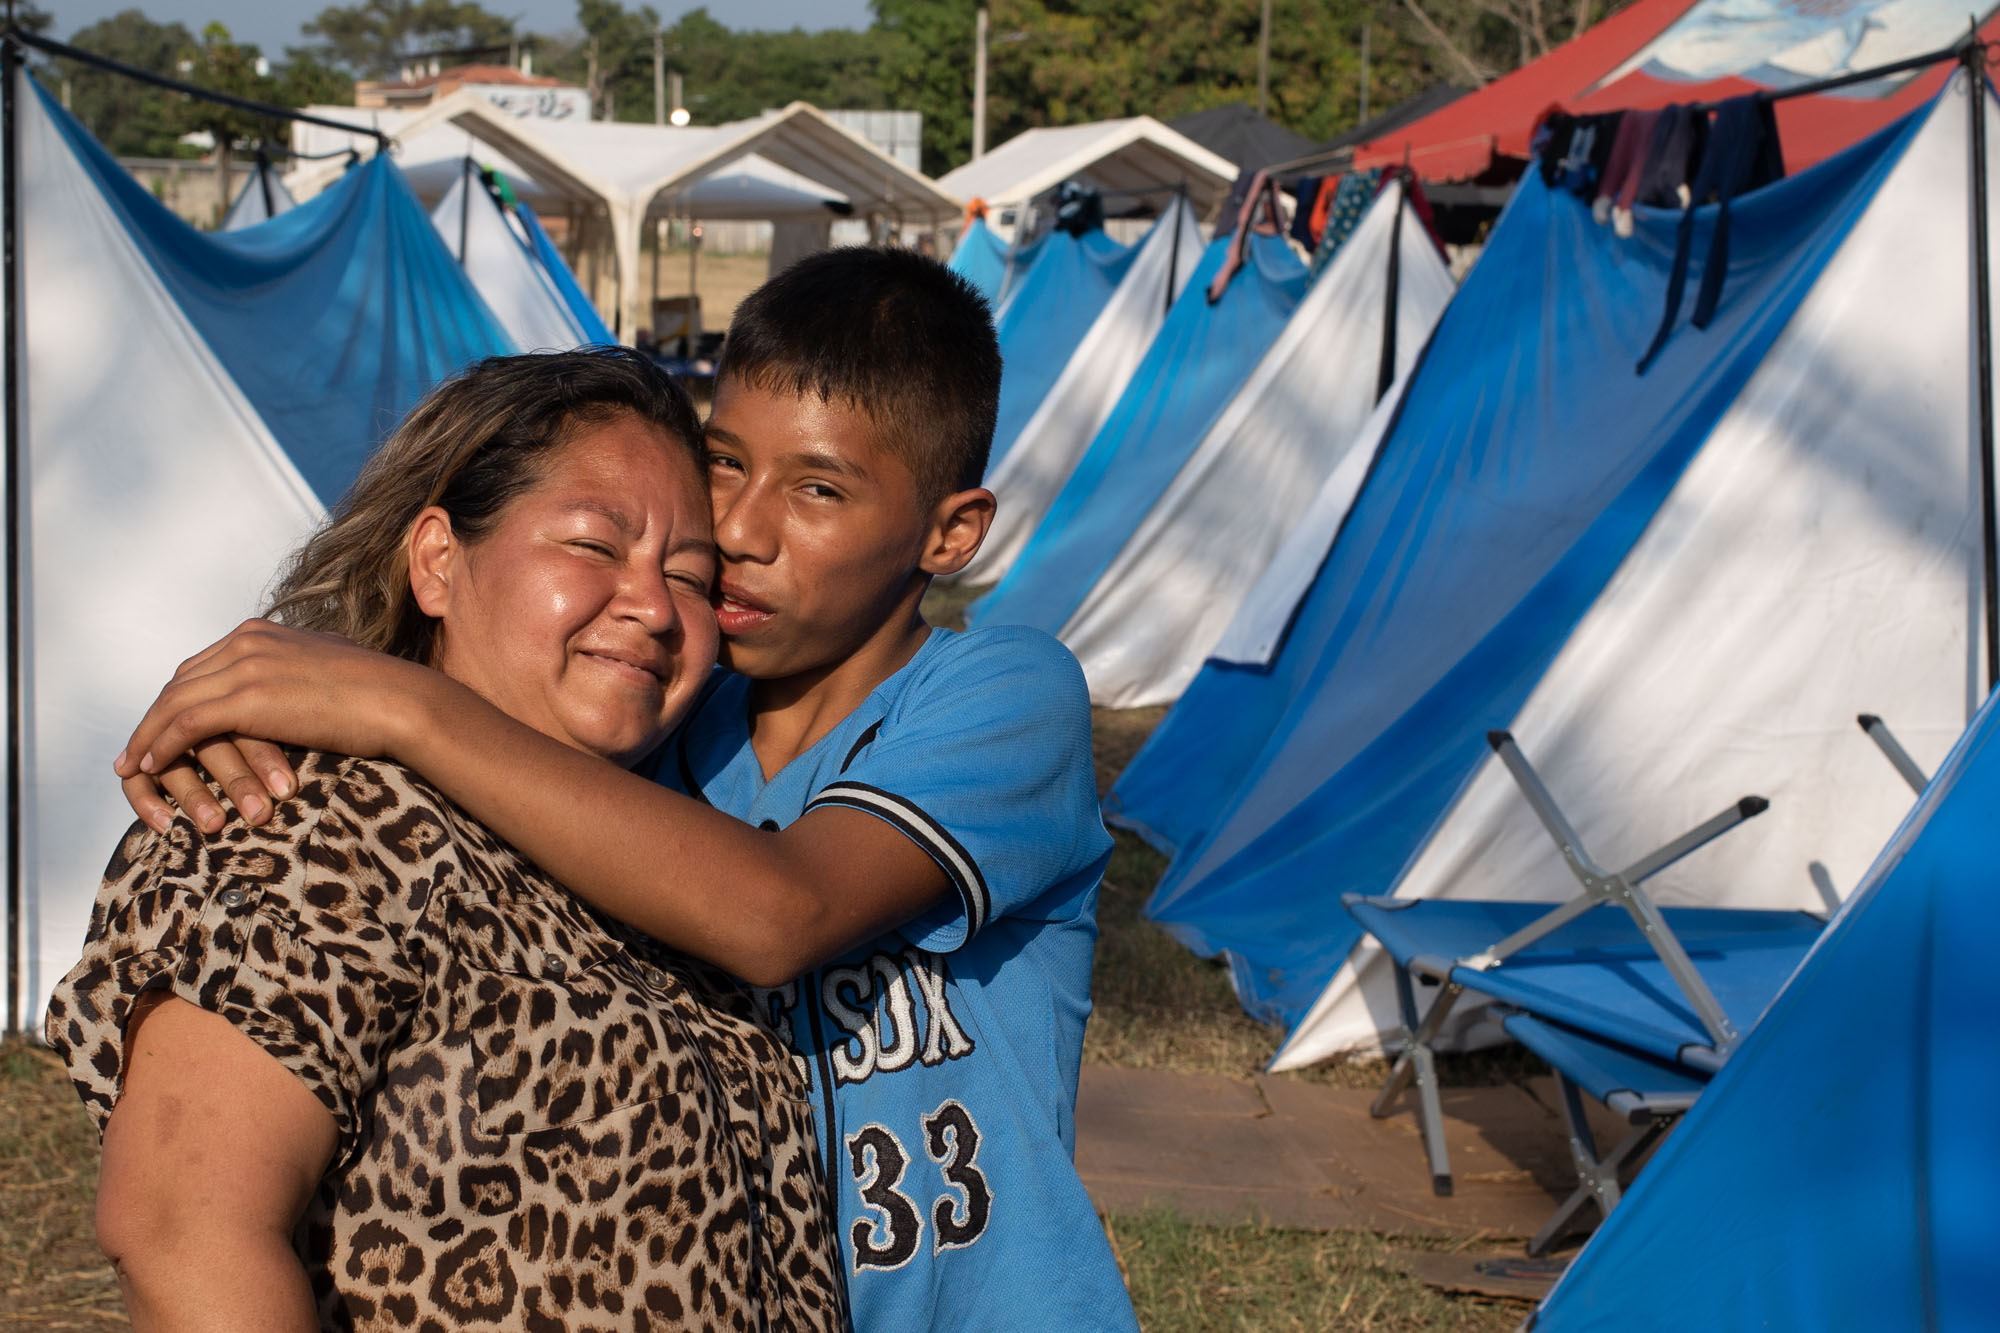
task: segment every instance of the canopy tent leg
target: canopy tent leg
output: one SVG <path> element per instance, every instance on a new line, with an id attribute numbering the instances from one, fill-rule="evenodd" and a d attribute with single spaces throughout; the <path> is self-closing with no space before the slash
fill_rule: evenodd
<path id="1" fill-rule="evenodd" d="M 4 262 L 0 262 L 0 293 L 4 293 L 4 372 L 5 498 L 4 575 L 6 582 L 7 721 L 5 946 L 6 952 L 6 1033 L 21 1030 L 21 955 L 24 894 L 22 845 L 24 688 L 21 645 L 20 546 L 22 434 L 20 412 L 22 370 L 18 123 L 15 88 L 22 63 L 21 49 L 10 34 L 0 42 L 0 175 L 4 175 L 4 217 L 0 219 L 0 249 L 4 249 Z"/>

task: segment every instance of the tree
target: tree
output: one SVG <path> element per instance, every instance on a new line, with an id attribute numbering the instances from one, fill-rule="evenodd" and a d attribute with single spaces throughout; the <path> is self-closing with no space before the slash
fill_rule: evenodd
<path id="1" fill-rule="evenodd" d="M 181 128 L 179 95 L 79 62 L 61 59 L 55 62 L 59 77 L 69 82 L 71 110 L 91 133 L 115 155 L 165 157 L 176 155 Z M 196 40 L 181 23 L 156 24 L 132 8 L 79 30 L 68 44 L 170 78 L 182 78 L 180 66 Z"/>
<path id="2" fill-rule="evenodd" d="M 267 73 L 257 47 L 234 42 L 226 26 L 212 21 L 181 58 L 184 79 L 198 86 L 234 97 L 269 104 L 279 101 L 279 82 Z M 232 167 L 236 148 L 264 141 L 283 142 L 287 136 L 286 123 L 281 119 L 257 115 L 216 102 L 188 97 L 180 106 L 182 133 L 205 133 L 213 137 L 222 199 L 232 198 Z"/>
<path id="3" fill-rule="evenodd" d="M 515 37 L 514 20 L 490 13 L 472 0 L 366 0 L 350 6 L 330 6 L 302 25 L 303 33 L 318 40 L 298 50 L 319 62 L 364 78 L 392 78 L 408 58 L 430 52 L 504 44 Z"/>

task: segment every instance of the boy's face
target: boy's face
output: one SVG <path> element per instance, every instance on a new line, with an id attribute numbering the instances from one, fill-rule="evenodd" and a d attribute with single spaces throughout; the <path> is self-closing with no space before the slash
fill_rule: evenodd
<path id="1" fill-rule="evenodd" d="M 851 406 L 755 388 L 726 378 L 719 382 L 707 430 L 717 543 L 722 560 L 717 611 L 725 666 L 756 679 L 788 678 L 838 666 L 878 634 L 890 631 L 934 536 L 934 521 L 905 462 L 877 443 L 874 423 Z"/>

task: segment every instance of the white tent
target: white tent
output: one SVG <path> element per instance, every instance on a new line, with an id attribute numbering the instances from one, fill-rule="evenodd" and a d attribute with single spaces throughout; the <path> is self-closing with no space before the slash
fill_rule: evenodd
<path id="1" fill-rule="evenodd" d="M 272 164 L 260 157 L 219 225 L 218 230 L 231 231 L 254 225 L 283 213 L 295 206 L 295 201 Z"/>
<path id="2" fill-rule="evenodd" d="M 446 244 L 517 348 L 523 351 L 568 350 L 590 341 L 529 249 L 528 243 L 466 158 L 456 180 L 433 211 L 432 220 Z"/>
<path id="3" fill-rule="evenodd" d="M 1117 708 L 1170 702 L 1186 687 L 1291 528 L 1335 470 L 1345 471 L 1357 485 L 1373 450 L 1362 428 L 1376 406 L 1394 244 L 1396 331 L 1393 368 L 1398 380 L 1407 372 L 1454 289 L 1448 268 L 1396 184 L 1381 194 L 1160 500 L 1058 634 L 1085 669 L 1094 703 Z"/>
<path id="4" fill-rule="evenodd" d="M 1147 115 L 1068 126 L 1030 129 L 940 178 L 938 188 L 962 199 L 983 198 L 991 208 L 1020 206 L 1070 179 L 1107 194 L 1153 194 L 1157 199 L 1173 188 L 1182 187 L 1199 217 L 1208 217 L 1229 192 L 1239 172 L 1233 163 Z"/>
<path id="5" fill-rule="evenodd" d="M 21 1019 L 34 1026 L 51 988 L 75 960 L 105 862 L 131 817 L 107 765 L 155 692 L 188 654 L 254 612 L 277 560 L 312 530 L 323 512 L 309 487 L 180 309 L 42 108 L 23 73 L 15 101 L 20 139 L 22 320 L 27 348 L 22 427 L 25 683 L 22 861 L 26 912 L 18 998 Z"/>
<path id="6" fill-rule="evenodd" d="M 1119 400 L 1174 302 L 1199 263 L 1203 247 L 1189 203 L 1178 198 L 1156 223 L 1125 276 L 987 483 L 1001 502 L 986 541 L 974 563 L 959 577 L 967 583 L 990 584 L 1006 573 Z"/>
<path id="7" fill-rule="evenodd" d="M 463 89 L 422 111 L 396 119 L 393 113 L 329 107 L 311 108 L 313 114 L 387 132 L 399 144 L 420 144 L 428 132 L 447 124 L 479 140 L 539 186 L 604 216 L 610 225 L 625 329 L 641 323 L 640 259 L 644 222 L 653 216 L 689 216 L 696 187 L 754 155 L 790 176 L 776 178 L 756 167 L 745 172 L 752 182 L 734 187 L 733 207 L 748 207 L 756 192 L 793 181 L 807 181 L 862 217 L 898 226 L 935 227 L 960 216 L 961 204 L 932 182 L 803 102 L 749 120 L 711 127 L 668 127 L 618 122 L 533 122 L 506 115 L 477 93 Z M 344 147 L 373 153 L 373 137 L 301 125 L 295 128 L 294 147 L 305 153 Z M 782 204 L 785 211 L 750 216 L 798 218 L 824 203 L 796 186 Z M 304 197 L 327 170 L 293 177 L 294 190 Z M 733 196 L 727 188 L 707 206 L 720 207 Z M 462 140 L 452 156 L 464 156 Z"/>

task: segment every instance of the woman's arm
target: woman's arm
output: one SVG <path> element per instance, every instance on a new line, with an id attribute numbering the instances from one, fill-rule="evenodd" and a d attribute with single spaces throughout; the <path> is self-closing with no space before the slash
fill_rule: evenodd
<path id="1" fill-rule="evenodd" d="M 340 754 L 388 757 L 422 774 L 445 795 L 595 906 L 668 944 L 757 985 L 778 985 L 917 916 L 950 892 L 944 870 L 910 839 L 873 815 L 839 807 L 814 810 L 780 832 L 766 832 L 541 734 L 434 670 L 357 647 L 343 639 L 252 621 L 186 664 L 149 710 L 116 765 L 135 813 L 158 829 L 174 816 L 156 781 L 205 828 L 220 828 L 222 813 L 198 772 L 174 759 L 191 751 L 227 786 L 203 739 L 244 733 Z M 261 784 L 239 756 L 234 767 L 250 791 Z"/>
<path id="2" fill-rule="evenodd" d="M 208 1333 L 311 1333 L 318 1325 L 307 1277 L 291 1246 L 291 1234 L 332 1158 L 336 1143 L 335 1118 L 295 1075 L 225 1019 L 175 997 L 141 1003 L 129 1026 L 123 1091 L 105 1129 L 96 1215 L 99 1243 L 117 1270 L 133 1326 L 140 1333 L 204 1330 Z"/>

